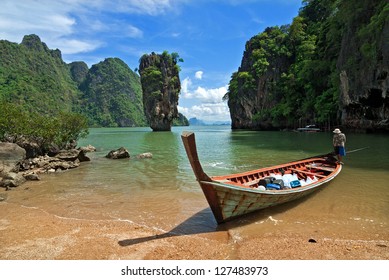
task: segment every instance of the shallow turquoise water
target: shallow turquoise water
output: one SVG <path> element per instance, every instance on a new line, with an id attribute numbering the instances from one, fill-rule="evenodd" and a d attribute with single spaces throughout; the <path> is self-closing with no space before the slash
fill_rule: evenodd
<path id="1" fill-rule="evenodd" d="M 85 162 L 77 169 L 57 174 L 43 175 L 41 182 L 27 182 L 28 191 L 17 190 L 10 193 L 8 201 L 30 207 L 36 207 L 62 217 L 85 219 L 123 220 L 157 230 L 182 234 L 200 233 L 226 229 L 233 230 L 236 235 L 248 238 L 277 231 L 296 232 L 305 231 L 309 233 L 320 231 L 329 235 L 333 232 L 353 233 L 358 232 L 373 239 L 379 239 L 389 232 L 389 148 L 387 135 L 347 134 L 347 151 L 363 148 L 368 148 L 348 154 L 344 159 L 345 164 L 340 175 L 324 189 L 304 199 L 276 207 L 263 210 L 225 225 L 218 226 L 215 221 L 188 162 L 180 136 L 183 130 L 195 131 L 198 153 L 204 169 L 210 176 L 234 173 L 290 161 L 332 151 L 332 133 L 267 132 L 261 131 L 232 131 L 228 126 L 211 126 L 207 127 L 174 127 L 172 132 L 153 132 L 148 128 L 113 128 L 91 129 L 88 137 L 78 142 L 80 146 L 92 145 L 98 148 L 96 152 L 88 154 L 92 162 Z M 111 160 L 104 157 L 108 151 L 124 146 L 130 153 L 131 159 Z M 137 154 L 151 152 L 154 156 L 150 159 L 136 159 Z"/>

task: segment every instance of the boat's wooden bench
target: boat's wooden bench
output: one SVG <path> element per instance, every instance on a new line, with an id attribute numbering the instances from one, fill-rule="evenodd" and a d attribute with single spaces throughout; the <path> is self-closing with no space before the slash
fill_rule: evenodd
<path id="1" fill-rule="evenodd" d="M 251 186 L 256 184 L 262 179 L 257 179 L 250 181 L 242 184 L 245 186 Z"/>
<path id="2" fill-rule="evenodd" d="M 321 170 L 326 171 L 332 172 L 336 169 L 335 168 L 323 166 L 311 165 L 306 165 L 306 167 L 313 169 Z"/>
<path id="3" fill-rule="evenodd" d="M 305 174 L 314 176 L 322 178 L 326 177 L 327 176 L 323 175 L 312 172 L 302 170 L 293 168 L 289 168 L 288 170 L 289 170 L 302 173 Z"/>

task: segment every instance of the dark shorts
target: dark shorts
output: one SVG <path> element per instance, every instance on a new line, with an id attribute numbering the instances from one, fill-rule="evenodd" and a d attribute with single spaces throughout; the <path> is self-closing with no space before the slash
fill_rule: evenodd
<path id="1" fill-rule="evenodd" d="M 341 146 L 336 146 L 335 148 L 335 152 L 337 155 L 344 156 L 346 155 L 345 147 Z"/>

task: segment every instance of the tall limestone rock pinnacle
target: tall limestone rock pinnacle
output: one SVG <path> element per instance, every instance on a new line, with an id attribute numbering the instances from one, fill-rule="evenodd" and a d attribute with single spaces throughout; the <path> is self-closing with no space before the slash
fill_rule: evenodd
<path id="1" fill-rule="evenodd" d="M 150 53 L 150 55 L 146 54 L 141 57 L 139 70 L 143 94 L 143 100 L 144 112 L 148 122 L 153 131 L 170 131 L 173 121 L 173 119 L 178 117 L 178 111 L 177 107 L 181 86 L 179 76 L 180 67 L 176 64 L 179 57 L 177 53 L 170 54 L 166 51 L 161 54 Z"/>

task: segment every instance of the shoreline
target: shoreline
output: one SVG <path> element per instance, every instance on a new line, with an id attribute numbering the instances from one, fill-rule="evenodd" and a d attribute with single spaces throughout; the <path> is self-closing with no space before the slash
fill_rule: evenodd
<path id="1" fill-rule="evenodd" d="M 389 233 L 376 239 L 371 236 L 361 236 L 357 233 L 353 236 L 343 236 L 334 232 L 332 236 L 316 233 L 314 240 L 308 233 L 271 233 L 251 238 L 231 238 L 230 230 L 186 235 L 174 235 L 130 222 L 117 220 L 88 220 L 60 217 L 34 207 L 27 207 L 3 201 L 0 204 L 0 260 L 120 260 L 124 259 L 133 260 L 327 260 L 389 260 Z"/>

